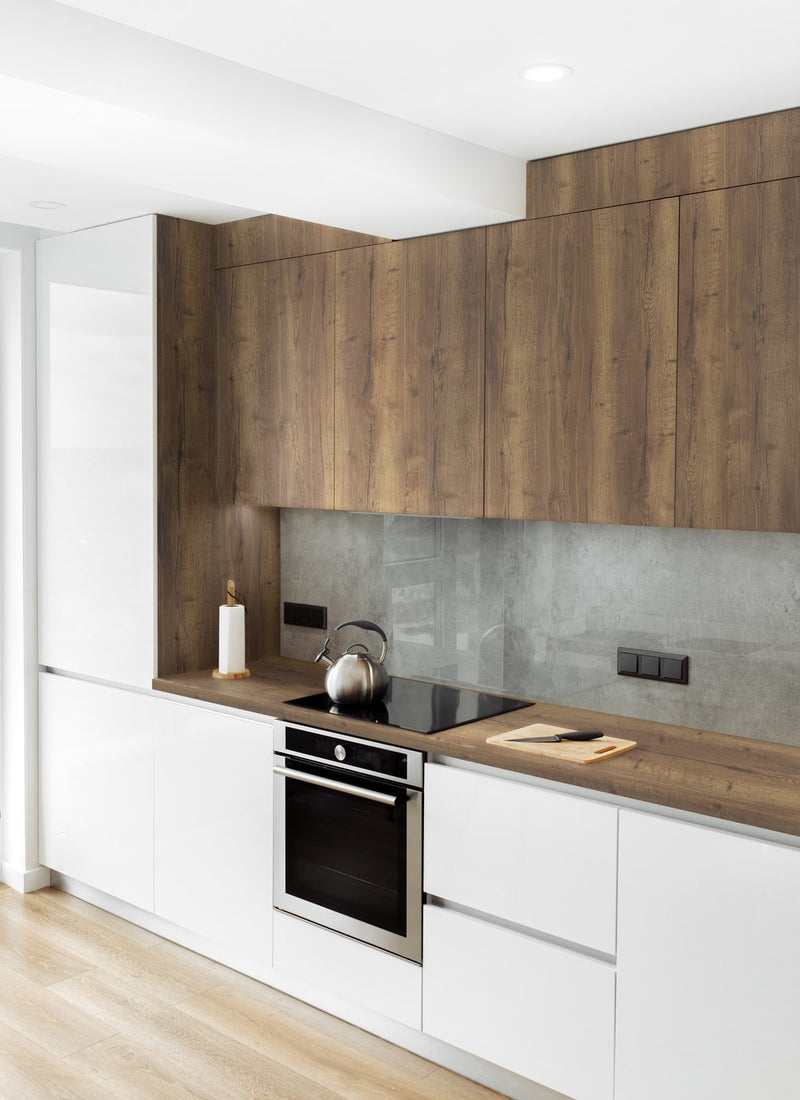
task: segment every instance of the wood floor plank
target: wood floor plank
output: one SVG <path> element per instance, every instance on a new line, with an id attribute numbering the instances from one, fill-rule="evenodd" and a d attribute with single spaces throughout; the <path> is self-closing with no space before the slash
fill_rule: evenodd
<path id="1" fill-rule="evenodd" d="M 123 1097 L 127 1100 L 219 1100 L 218 1096 L 196 1086 L 192 1087 L 182 1081 L 174 1060 L 156 1055 L 148 1047 L 120 1035 L 115 1036 L 86 1048 L 63 1061 L 104 1089 L 104 1096 Z"/>
<path id="2" fill-rule="evenodd" d="M 0 963 L 0 1021 L 49 1052 L 60 1058 L 114 1034 L 114 1028 L 76 1007 L 68 1011 L 50 995 L 49 990 L 26 978 Z"/>
<path id="3" fill-rule="evenodd" d="M 392 1067 L 386 1056 L 393 1045 L 381 1040 L 378 1054 L 362 1054 L 354 1061 L 351 1044 L 343 1045 L 339 1037 L 331 1038 L 322 1024 L 325 1014 L 315 1010 L 315 1017 L 304 1023 L 260 1004 L 257 998 L 231 986 L 222 985 L 217 988 L 181 1003 L 180 1010 L 272 1059 L 292 1065 L 298 1072 L 350 1100 L 417 1100 L 421 1098 L 457 1100 L 488 1100 L 497 1094 L 446 1070 L 431 1073 L 432 1064 L 420 1060 L 427 1072 L 423 1075 L 411 1077 L 406 1073 Z"/>
<path id="4" fill-rule="evenodd" d="M 74 898 L 50 889 L 23 896 L 0 884 L 0 1100 L 250 1100 L 458 1100 L 501 1100 L 498 1094 L 265 985 L 149 933 L 140 938 L 129 923 Z"/>
<path id="5" fill-rule="evenodd" d="M 68 1065 L 61 1059 L 53 1055 L 4 1024 L 0 1023 L 0 1097 L 4 1100 L 109 1100 L 109 1094 L 105 1089 Z"/>
<path id="6" fill-rule="evenodd" d="M 9 918 L 7 913 L 0 907 L 0 941 L 3 945 L 1 963 L 24 977 L 45 986 L 79 974 L 90 968 L 90 964 L 62 947 L 55 945 L 49 937 L 39 930 Z"/>
<path id="7" fill-rule="evenodd" d="M 37 912 L 42 920 L 50 922 L 54 926 L 60 925 L 65 914 L 72 914 L 80 923 L 87 922 L 111 930 L 117 939 L 142 947 L 148 947 L 163 942 L 163 938 L 155 934 L 62 891 L 49 887 L 27 894 L 21 894 L 5 885 L 0 891 L 0 908 L 6 906 L 9 913 L 26 920 L 31 911 Z"/>
<path id="8" fill-rule="evenodd" d="M 136 984 L 127 979 L 99 971 L 92 971 L 50 988 L 68 1003 L 162 1057 L 172 1059 L 181 1077 L 190 1088 L 206 1089 L 216 1096 L 232 1100 L 340 1100 L 335 1093 L 317 1085 L 289 1067 L 260 1055 L 243 1044 L 197 1022 L 174 1006 L 156 1000 L 144 1001 Z"/>

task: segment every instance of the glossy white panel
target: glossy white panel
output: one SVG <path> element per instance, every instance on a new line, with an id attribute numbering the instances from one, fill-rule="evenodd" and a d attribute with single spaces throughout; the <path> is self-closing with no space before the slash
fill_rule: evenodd
<path id="1" fill-rule="evenodd" d="M 155 914 L 258 962 L 271 963 L 272 892 L 272 725 L 163 700 L 156 700 L 155 751 Z"/>
<path id="2" fill-rule="evenodd" d="M 40 674 L 40 858 L 42 864 L 150 912 L 153 907 L 153 700 L 150 696 L 45 673 Z"/>
<path id="3" fill-rule="evenodd" d="M 426 906 L 424 913 L 423 1031 L 578 1100 L 611 1100 L 613 1091 L 614 1013 L 614 968 L 607 964 L 446 909 Z M 651 1096 L 644 1090 L 637 1100 Z"/>
<path id="4" fill-rule="evenodd" d="M 276 911 L 274 925 L 274 964 L 276 969 L 305 982 L 316 991 L 359 1006 L 416 1029 L 420 1028 L 422 970 L 419 965 L 303 920 Z"/>
<path id="5" fill-rule="evenodd" d="M 756 1097 L 785 1098 L 797 1096 L 800 1077 L 800 952 L 796 949 L 800 917 L 800 850 L 647 815 L 624 811 L 620 815 L 620 895 L 618 967 L 617 1100 L 752 1100 Z"/>
<path id="6" fill-rule="evenodd" d="M 40 664 L 119 683 L 149 687 L 155 671 L 155 518 L 154 407 L 155 385 L 155 218 L 151 216 L 37 241 L 37 352 L 39 387 L 39 635 Z"/>
<path id="7" fill-rule="evenodd" d="M 548 934 L 611 954 L 615 952 L 617 809 L 578 797 L 563 795 L 524 784 L 447 766 L 427 764 L 425 779 L 425 890 L 437 896 Z"/>

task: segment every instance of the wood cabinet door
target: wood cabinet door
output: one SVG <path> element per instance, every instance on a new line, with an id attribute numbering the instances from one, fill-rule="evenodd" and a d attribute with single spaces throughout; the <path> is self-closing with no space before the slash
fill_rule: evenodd
<path id="1" fill-rule="evenodd" d="M 678 199 L 671 199 L 493 227 L 487 230 L 486 513 L 487 517 L 672 526 L 674 515 L 674 478 L 678 233 Z"/>
<path id="2" fill-rule="evenodd" d="M 485 230 L 479 229 L 338 252 L 336 264 L 336 509 L 373 512 L 481 516 L 483 508 L 483 405 Z"/>
<path id="3" fill-rule="evenodd" d="M 310 508 L 333 508 L 333 390 L 334 254 L 321 254 L 221 270 L 217 277 L 219 331 L 218 335 L 220 394 L 218 417 L 219 489 L 222 498 L 239 504 Z"/>
<path id="4" fill-rule="evenodd" d="M 800 531 L 800 178 L 782 180 L 681 198 L 681 236 L 676 508 L 676 522 L 679 526 L 772 531 Z"/>

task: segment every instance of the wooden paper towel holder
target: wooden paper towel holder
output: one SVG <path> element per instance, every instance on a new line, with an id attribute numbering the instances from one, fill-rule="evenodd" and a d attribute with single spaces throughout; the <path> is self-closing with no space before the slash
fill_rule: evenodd
<path id="1" fill-rule="evenodd" d="M 212 670 L 212 677 L 217 679 L 232 680 L 242 679 L 250 677 L 250 671 L 246 668 L 240 672 L 228 673 L 223 673 L 217 668 Z M 231 607 L 244 601 L 236 597 L 236 588 L 234 580 L 228 580 L 226 587 L 226 598 L 227 606 Z"/>

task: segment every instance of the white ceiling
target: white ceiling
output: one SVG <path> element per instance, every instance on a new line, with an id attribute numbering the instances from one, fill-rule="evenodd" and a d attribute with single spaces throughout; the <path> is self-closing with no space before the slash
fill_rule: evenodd
<path id="1" fill-rule="evenodd" d="M 680 0 L 648 7 L 632 0 L 564 0 L 559 4 L 522 0 L 405 0 L 398 6 L 375 0 L 42 0 L 0 0 L 0 220 L 63 231 L 147 212 L 169 213 L 215 223 L 269 211 L 397 238 L 524 217 L 524 168 L 526 160 L 800 105 L 800 5 L 794 0 L 765 0 L 747 8 L 736 0 Z M 535 61 L 559 61 L 572 67 L 574 75 L 559 85 L 531 85 L 521 75 Z M 27 203 L 41 198 L 68 203 L 62 212 L 35 211 Z"/>

